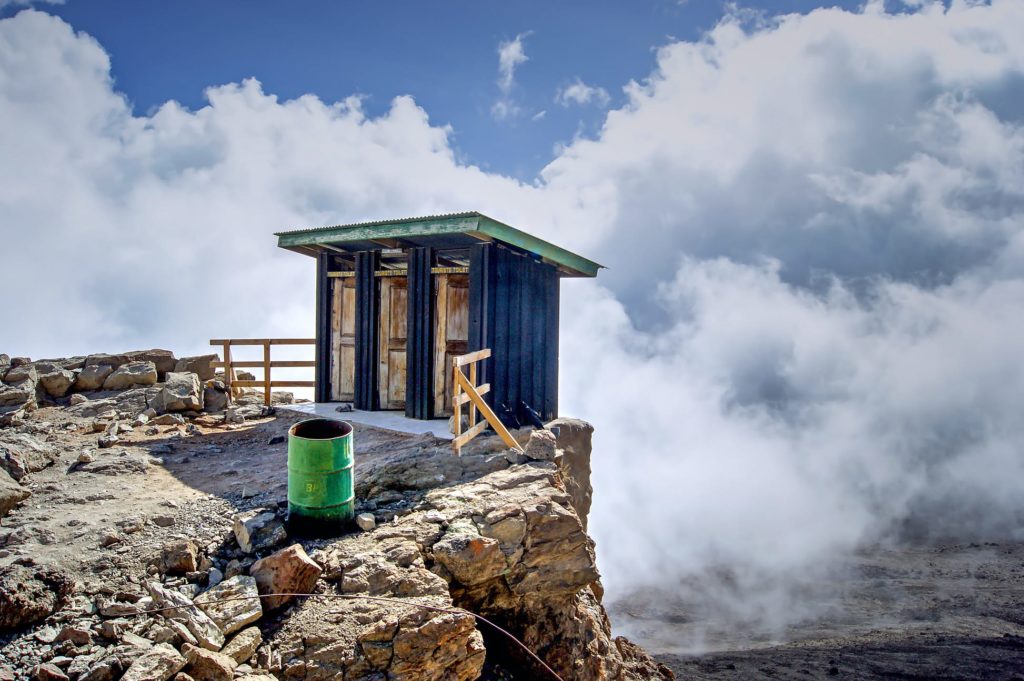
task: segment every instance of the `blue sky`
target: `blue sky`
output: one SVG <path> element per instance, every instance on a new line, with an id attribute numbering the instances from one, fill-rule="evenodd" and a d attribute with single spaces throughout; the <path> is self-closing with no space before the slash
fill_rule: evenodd
<path id="1" fill-rule="evenodd" d="M 632 79 L 645 79 L 655 65 L 655 48 L 675 39 L 693 40 L 716 23 L 724 13 L 724 3 L 710 0 L 548 1 L 503 2 L 494 0 L 433 3 L 408 0 L 388 2 L 335 2 L 320 0 L 293 3 L 224 1 L 134 2 L 104 0 L 68 0 L 65 5 L 37 5 L 97 39 L 111 56 L 116 88 L 127 95 L 140 115 L 171 98 L 193 109 L 204 106 L 203 89 L 255 76 L 267 91 L 286 99 L 312 92 L 329 103 L 357 93 L 366 97 L 364 107 L 369 114 L 385 112 L 394 96 L 411 93 L 435 123 L 452 125 L 452 145 L 463 161 L 529 181 L 552 159 L 555 145 L 569 142 L 577 134 L 592 136 L 602 123 L 605 111 L 623 104 L 622 87 Z M 521 112 L 515 116 L 496 121 L 491 108 L 499 95 L 497 46 L 521 35 L 527 60 L 516 68 L 509 96 Z M 577 79 L 608 92 L 608 103 L 564 106 L 554 102 L 557 92 Z M 805 0 L 779 0 L 775 2 L 746 2 L 741 6 L 776 13 L 805 12 L 819 5 L 855 7 L 853 2 L 816 3 Z M 7 6 L 0 16 L 13 15 L 19 7 Z"/>

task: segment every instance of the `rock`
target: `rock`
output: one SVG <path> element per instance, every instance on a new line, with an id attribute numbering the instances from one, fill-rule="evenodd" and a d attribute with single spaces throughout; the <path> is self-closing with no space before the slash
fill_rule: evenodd
<path id="1" fill-rule="evenodd" d="M 167 681 L 185 666 L 187 659 L 167 643 L 156 645 L 135 659 L 120 681 Z"/>
<path id="2" fill-rule="evenodd" d="M 579 518 L 584 530 L 587 530 L 587 523 L 592 501 L 591 469 L 592 437 L 594 429 L 592 425 L 579 419 L 559 418 L 547 424 L 547 429 L 556 434 L 556 444 L 562 455 L 558 461 L 566 491 L 570 496 L 571 503 Z"/>
<path id="3" fill-rule="evenodd" d="M 97 390 L 101 388 L 104 382 L 114 371 L 115 367 L 109 364 L 87 364 L 76 377 L 73 389 L 77 391 Z"/>
<path id="4" fill-rule="evenodd" d="M 96 365 L 108 365 L 115 369 L 131 361 L 126 354 L 110 354 L 101 353 L 90 355 L 85 358 L 83 366 Z"/>
<path id="5" fill-rule="evenodd" d="M 39 373 L 34 365 L 30 364 L 23 364 L 25 365 L 12 366 L 8 371 L 5 377 L 4 381 L 8 384 L 12 385 L 21 383 L 24 381 L 30 381 L 34 385 L 38 380 Z"/>
<path id="6" fill-rule="evenodd" d="M 154 425 L 183 425 L 185 422 L 184 418 L 178 414 L 164 414 L 151 419 L 149 422 Z"/>
<path id="7" fill-rule="evenodd" d="M 42 620 L 67 603 L 75 588 L 73 579 L 57 569 L 46 567 L 27 567 L 16 563 L 0 569 L 0 632 L 19 629 Z"/>
<path id="8" fill-rule="evenodd" d="M 52 446 L 27 433 L 14 433 L 0 432 L 0 468 L 6 470 L 12 478 L 19 481 L 27 475 L 42 470 L 57 461 L 57 454 Z"/>
<path id="9" fill-rule="evenodd" d="M 23 381 L 16 385 L 0 384 L 0 407 L 15 406 L 21 406 L 34 400 L 35 396 L 35 385 L 28 381 Z"/>
<path id="10" fill-rule="evenodd" d="M 505 557 L 501 549 L 501 544 L 497 539 L 460 532 L 449 532 L 433 546 L 434 559 L 448 570 L 459 583 L 469 586 L 479 584 L 492 580 L 502 575 L 508 567 Z"/>
<path id="11" fill-rule="evenodd" d="M 102 386 L 104 390 L 122 390 L 138 386 L 148 386 L 157 383 L 157 371 L 154 363 L 149 361 L 141 361 L 139 362 L 129 362 L 119 367 L 105 379 Z"/>
<path id="12" fill-rule="evenodd" d="M 165 528 L 174 526 L 176 522 L 174 516 L 166 515 L 157 515 L 159 516 L 154 516 L 151 520 L 154 525 Z"/>
<path id="13" fill-rule="evenodd" d="M 184 574 L 198 570 L 198 546 L 194 541 L 186 539 L 172 541 L 164 545 L 161 550 L 161 567 L 164 572 L 170 574 Z"/>
<path id="14" fill-rule="evenodd" d="M 207 577 L 207 583 L 209 588 L 215 587 L 225 579 L 222 571 L 216 567 L 212 567 L 208 570 Z"/>
<path id="15" fill-rule="evenodd" d="M 102 449 L 107 449 L 112 447 L 120 441 L 120 438 L 115 434 L 107 432 L 103 434 L 98 440 L 98 446 Z"/>
<path id="16" fill-rule="evenodd" d="M 234 669 L 237 665 L 232 658 L 221 653 L 207 650 L 188 644 L 183 644 L 182 649 L 188 663 L 186 671 L 195 681 L 232 681 L 234 674 Z"/>
<path id="17" fill-rule="evenodd" d="M 200 646 L 208 650 L 219 651 L 224 645 L 224 634 L 213 620 L 200 609 L 194 605 L 193 601 L 180 592 L 166 587 L 158 582 L 148 582 L 147 587 L 158 607 L 171 608 L 163 611 L 164 616 L 168 619 L 182 623 L 195 638 Z"/>
<path id="18" fill-rule="evenodd" d="M 228 395 L 226 390 L 207 385 L 203 391 L 203 398 L 204 410 L 208 412 L 217 412 L 225 410 L 228 406 Z"/>
<path id="19" fill-rule="evenodd" d="M 86 396 L 76 393 L 71 396 L 69 400 L 69 405 L 74 407 L 81 405 L 89 401 L 89 400 Z"/>
<path id="20" fill-rule="evenodd" d="M 253 626 L 242 630 L 230 641 L 227 644 L 221 652 L 230 657 L 238 664 L 244 663 L 251 659 L 262 642 L 262 634 L 258 627 Z"/>
<path id="21" fill-rule="evenodd" d="M 58 369 L 54 371 L 40 376 L 39 380 L 47 394 L 53 397 L 63 397 L 68 391 L 74 383 L 76 379 L 76 373 L 65 369 Z"/>
<path id="22" fill-rule="evenodd" d="M 92 634 L 90 629 L 85 626 L 77 626 L 65 625 L 58 634 L 55 640 L 58 642 L 65 641 L 70 641 L 76 646 L 84 646 L 92 644 Z"/>
<path id="23" fill-rule="evenodd" d="M 260 594 L 283 593 L 310 593 L 322 571 L 319 565 L 310 558 L 298 543 L 253 563 L 249 573 L 255 578 Z M 270 611 L 293 600 L 294 596 L 271 596 L 263 599 L 264 610 Z"/>
<path id="24" fill-rule="evenodd" d="M 213 354 L 206 355 L 186 357 L 179 359 L 176 363 L 174 370 L 176 372 L 196 373 L 201 381 L 206 381 L 214 378 L 215 370 L 212 363 L 220 360 L 217 354 Z"/>
<path id="25" fill-rule="evenodd" d="M 4 469 L 0 469 L 0 519 L 5 516 L 18 504 L 31 496 L 31 492 L 26 488 L 17 483 Z"/>
<path id="26" fill-rule="evenodd" d="M 144 413 L 139 413 L 133 421 L 132 424 L 133 427 L 140 427 L 144 426 L 149 423 L 150 419 L 148 415 Z"/>
<path id="27" fill-rule="evenodd" d="M 129 361 L 148 361 L 153 363 L 158 373 L 158 380 L 163 381 L 166 374 L 175 370 L 176 363 L 177 361 L 171 351 L 160 349 L 151 349 L 129 352 L 125 354 Z"/>
<path id="28" fill-rule="evenodd" d="M 359 528 L 364 531 L 369 531 L 374 529 L 376 525 L 375 516 L 371 513 L 361 513 L 356 516 L 355 521 Z"/>
<path id="29" fill-rule="evenodd" d="M 240 547 L 247 553 L 251 553 L 272 547 L 283 542 L 287 539 L 287 533 L 283 524 L 273 511 L 258 511 L 236 517 L 233 526 L 234 535 Z"/>
<path id="30" fill-rule="evenodd" d="M 263 613 L 255 578 L 250 576 L 235 576 L 209 589 L 194 599 L 195 604 L 205 612 L 221 629 L 226 636 L 258 620 Z"/>
<path id="31" fill-rule="evenodd" d="M 32 673 L 32 678 L 36 681 L 69 681 L 69 677 L 59 668 L 53 664 L 40 664 L 33 668 Z"/>
<path id="32" fill-rule="evenodd" d="M 551 461 L 555 460 L 557 452 L 557 442 L 554 433 L 548 430 L 534 430 L 530 434 L 526 447 L 524 449 L 524 455 L 531 460 L 544 461 Z"/>
<path id="33" fill-rule="evenodd" d="M 92 452 L 88 450 L 82 450 L 76 459 L 78 463 L 93 463 L 96 459 Z"/>
<path id="34" fill-rule="evenodd" d="M 183 411 L 198 411 L 203 409 L 204 394 L 199 378 L 195 373 L 169 372 L 166 376 L 166 381 L 162 389 L 151 402 L 150 406 L 159 413 Z"/>

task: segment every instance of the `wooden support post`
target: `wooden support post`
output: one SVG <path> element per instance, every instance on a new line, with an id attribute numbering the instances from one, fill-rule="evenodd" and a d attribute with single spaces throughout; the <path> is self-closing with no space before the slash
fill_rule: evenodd
<path id="1" fill-rule="evenodd" d="M 452 367 L 453 375 L 453 403 L 454 435 L 457 442 L 462 432 L 461 428 L 462 402 L 460 399 L 462 387 L 456 377 L 461 373 L 458 363 L 458 358 L 454 358 Z M 460 454 L 461 446 L 456 446 L 456 453 Z"/>
<path id="2" fill-rule="evenodd" d="M 233 371 L 231 361 L 231 345 L 229 340 L 226 340 L 223 345 L 223 353 L 225 385 L 229 404 L 233 401 L 232 386 Z"/>
<path id="3" fill-rule="evenodd" d="M 263 345 L 264 354 L 263 363 L 264 378 L 265 406 L 271 406 L 271 352 L 269 341 Z"/>
<path id="4" fill-rule="evenodd" d="M 477 411 L 475 403 L 470 400 L 469 413 L 469 419 L 468 424 L 471 428 L 476 425 Z M 477 386 L 477 363 L 475 362 L 469 365 L 469 381 L 473 386 Z"/>

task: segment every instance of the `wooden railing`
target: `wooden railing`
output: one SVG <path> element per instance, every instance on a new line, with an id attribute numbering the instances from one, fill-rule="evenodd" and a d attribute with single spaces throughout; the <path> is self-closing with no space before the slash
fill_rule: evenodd
<path id="1" fill-rule="evenodd" d="M 266 406 L 271 404 L 271 389 L 279 387 L 315 387 L 315 381 L 279 380 L 272 380 L 271 373 L 273 368 L 316 368 L 316 362 L 311 360 L 271 360 L 271 346 L 302 345 L 315 345 L 315 339 L 305 338 L 303 339 L 210 339 L 210 345 L 222 347 L 222 361 L 213 364 L 224 369 L 225 382 L 229 396 L 233 396 L 236 389 L 247 387 L 263 388 Z M 230 350 L 235 346 L 263 346 L 263 359 L 254 361 L 235 361 Z M 262 380 L 238 380 L 235 375 L 235 368 L 249 368 L 262 369 L 263 376 Z"/>
<path id="2" fill-rule="evenodd" d="M 489 423 L 508 447 L 522 451 L 521 447 L 490 407 L 484 400 L 482 396 L 490 391 L 490 384 L 476 386 L 477 376 L 477 362 L 491 357 L 491 350 L 487 348 L 453 358 L 453 389 L 454 435 L 453 446 L 456 453 L 460 455 L 463 447 L 486 428 Z M 468 430 L 462 434 L 462 405 L 469 403 Z M 468 366 L 469 370 L 468 378 L 462 371 L 462 366 Z M 477 409 L 485 419 L 477 422 Z"/>

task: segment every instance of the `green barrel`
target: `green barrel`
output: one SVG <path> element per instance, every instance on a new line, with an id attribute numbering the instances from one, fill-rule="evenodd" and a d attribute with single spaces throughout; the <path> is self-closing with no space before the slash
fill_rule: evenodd
<path id="1" fill-rule="evenodd" d="M 354 516 L 353 445 L 353 427 L 345 421 L 317 418 L 300 422 L 290 427 L 288 443 L 288 488 L 289 528 L 297 534 L 330 535 L 341 531 Z"/>

